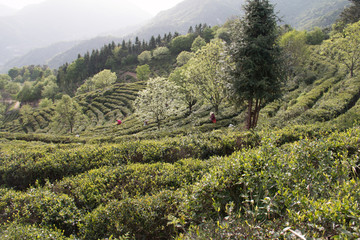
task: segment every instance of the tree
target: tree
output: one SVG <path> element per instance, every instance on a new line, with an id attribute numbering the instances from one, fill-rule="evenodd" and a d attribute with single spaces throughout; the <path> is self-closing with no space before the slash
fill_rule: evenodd
<path id="1" fill-rule="evenodd" d="M 360 0 L 349 0 L 352 4 L 348 7 L 344 9 L 342 13 L 340 14 L 340 18 L 338 19 L 334 25 L 334 29 L 338 32 L 342 32 L 342 31 L 346 26 L 346 25 L 358 22 L 360 19 Z"/>
<path id="2" fill-rule="evenodd" d="M 317 27 L 316 26 L 313 30 L 308 32 L 306 36 L 306 43 L 310 45 L 319 45 L 328 37 L 321 28 Z"/>
<path id="3" fill-rule="evenodd" d="M 0 90 L 3 90 L 8 82 L 12 81 L 11 80 L 10 76 L 6 74 L 0 74 Z"/>
<path id="4" fill-rule="evenodd" d="M 169 117 L 175 115 L 179 113 L 183 110 L 183 104 L 181 104 L 179 93 L 177 86 L 173 83 L 164 78 L 159 77 L 151 79 L 147 82 L 147 86 L 145 90 L 141 91 L 135 101 L 136 113 L 138 117 L 144 120 L 152 120 L 156 122 L 159 130 L 160 130 L 162 121 L 166 120 Z"/>
<path id="5" fill-rule="evenodd" d="M 182 100 L 187 107 L 189 116 L 192 112 L 192 109 L 194 105 L 198 102 L 198 94 L 195 86 L 189 80 L 185 75 L 187 70 L 188 65 L 184 65 L 184 66 L 176 68 L 171 74 L 168 79 L 173 82 L 179 87 L 179 91 L 181 94 Z"/>
<path id="6" fill-rule="evenodd" d="M 83 120 L 84 120 L 85 116 L 82 112 L 81 108 L 77 102 L 69 96 L 67 95 L 63 95 L 61 99 L 56 104 L 55 110 L 55 114 L 52 120 L 53 125 L 60 127 L 69 129 L 71 134 L 72 133 L 76 124 L 81 124 L 81 123 L 85 124 Z"/>
<path id="7" fill-rule="evenodd" d="M 98 73 L 91 78 L 87 79 L 84 84 L 80 86 L 77 90 L 76 94 L 80 94 L 96 90 L 97 89 L 103 89 L 110 86 L 116 82 L 117 78 L 116 73 L 109 71 L 111 70 L 106 69 Z"/>
<path id="8" fill-rule="evenodd" d="M 112 72 L 111 71 L 111 70 L 106 69 L 93 76 L 92 81 L 95 86 L 95 89 L 103 89 L 110 86 L 116 82 L 117 78 L 116 73 Z"/>
<path id="9" fill-rule="evenodd" d="M 142 64 L 146 63 L 151 61 L 152 56 L 151 52 L 146 50 L 147 51 L 143 51 L 139 56 L 138 54 L 138 61 Z"/>
<path id="10" fill-rule="evenodd" d="M 20 110 L 20 117 L 23 128 L 26 129 L 26 126 L 30 125 L 33 119 L 32 113 L 33 115 L 33 110 L 31 106 L 26 104 L 27 105 L 23 105 Z"/>
<path id="11" fill-rule="evenodd" d="M 5 86 L 4 88 L 6 92 L 12 95 L 16 95 L 20 90 L 21 89 L 19 84 L 15 82 L 8 82 Z"/>
<path id="12" fill-rule="evenodd" d="M 174 38 L 170 43 L 170 49 L 171 53 L 176 54 L 178 54 L 183 51 L 190 51 L 191 49 L 192 44 L 194 40 L 194 34 L 189 34 L 185 35 L 182 35 Z"/>
<path id="13" fill-rule="evenodd" d="M 153 52 L 153 56 L 155 60 L 156 59 L 159 60 L 168 58 L 170 56 L 170 52 L 168 48 L 166 47 L 160 47 L 156 48 Z"/>
<path id="14" fill-rule="evenodd" d="M 334 55 L 337 55 L 339 60 L 347 67 L 350 72 L 350 76 L 353 77 L 354 75 L 354 71 L 360 64 L 360 21 L 345 28 L 343 32 L 336 35 L 329 41 L 333 43 L 332 48 L 334 52 Z"/>
<path id="15" fill-rule="evenodd" d="M 3 125 L 4 118 L 6 111 L 6 106 L 4 104 L 0 103 L 0 129 Z"/>
<path id="16" fill-rule="evenodd" d="M 149 65 L 145 64 L 146 65 L 141 65 L 136 68 L 136 74 L 138 79 L 142 81 L 144 81 L 148 80 L 151 72 L 150 69 Z"/>
<path id="17" fill-rule="evenodd" d="M 215 112 L 219 112 L 219 107 L 220 105 L 226 97 L 226 85 L 224 79 L 223 72 L 223 64 L 222 64 L 224 52 L 224 42 L 219 39 L 213 41 L 204 47 L 196 53 L 195 57 L 191 58 L 187 64 L 185 76 L 189 84 L 193 84 L 197 90 L 197 94 L 202 97 L 202 99 L 209 103 L 213 106 Z"/>
<path id="18" fill-rule="evenodd" d="M 22 88 L 18 94 L 17 95 L 17 100 L 21 102 L 30 102 L 34 100 L 38 96 L 34 96 L 33 85 L 33 84 L 29 82 L 25 82 L 24 86 Z"/>
<path id="19" fill-rule="evenodd" d="M 293 30 L 286 33 L 280 37 L 279 44 L 283 51 L 284 59 L 283 63 L 286 77 L 288 78 L 297 73 L 300 67 L 310 52 L 306 43 L 307 39 L 307 35 L 305 31 L 299 31 Z"/>
<path id="20" fill-rule="evenodd" d="M 230 46 L 229 51 L 234 63 L 234 67 L 229 71 L 232 76 L 230 80 L 230 92 L 235 102 L 240 103 L 247 101 L 248 114 L 247 119 L 247 128 L 250 129 L 256 127 L 262 103 L 278 98 L 281 92 L 282 79 L 280 65 L 281 53 L 277 41 L 278 37 L 277 30 L 277 18 L 274 12 L 274 7 L 270 4 L 268 0 L 248 0 L 244 7 L 245 11 L 245 15 L 238 25 L 235 21 L 232 31 L 232 37 L 233 41 Z"/>
<path id="21" fill-rule="evenodd" d="M 58 78 L 58 85 L 60 89 L 64 91 L 68 94 L 72 96 L 76 91 L 76 90 L 83 82 L 86 79 L 87 75 L 84 58 L 80 58 L 75 61 L 66 67 L 64 78 Z"/>
<path id="22" fill-rule="evenodd" d="M 178 66 L 182 66 L 186 64 L 194 55 L 194 53 L 190 52 L 184 51 L 182 52 L 177 56 L 176 61 L 177 59 L 177 64 Z"/>
<path id="23" fill-rule="evenodd" d="M 191 51 L 193 52 L 197 52 L 199 50 L 204 46 L 206 46 L 206 41 L 200 36 L 198 36 L 193 42 L 191 47 Z"/>
<path id="24" fill-rule="evenodd" d="M 231 37 L 229 33 L 227 28 L 223 27 L 221 28 L 219 28 L 216 32 L 216 33 L 215 37 L 218 38 L 222 39 L 224 41 L 229 44 L 231 41 Z"/>
<path id="25" fill-rule="evenodd" d="M 201 35 L 205 40 L 207 44 L 208 43 L 214 38 L 215 34 L 214 30 L 213 29 L 209 27 L 205 27 Z"/>
<path id="26" fill-rule="evenodd" d="M 53 106 L 53 102 L 52 100 L 47 98 L 43 98 L 39 103 L 39 107 L 42 108 L 48 108 Z"/>
<path id="27" fill-rule="evenodd" d="M 44 87 L 41 93 L 42 97 L 49 98 L 54 102 L 55 100 L 56 95 L 59 93 L 59 88 L 55 81 L 49 81 Z"/>
<path id="28" fill-rule="evenodd" d="M 20 75 L 20 71 L 22 71 L 18 68 L 15 67 L 13 68 L 8 71 L 8 75 L 13 79 L 11 80 L 15 80 L 16 77 Z"/>

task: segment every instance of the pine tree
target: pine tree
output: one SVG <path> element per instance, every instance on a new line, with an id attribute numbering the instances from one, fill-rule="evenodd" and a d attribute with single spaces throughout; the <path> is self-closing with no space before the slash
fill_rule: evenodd
<path id="1" fill-rule="evenodd" d="M 191 25 L 188 31 L 188 34 L 193 34 L 194 32 L 193 27 Z"/>
<path id="2" fill-rule="evenodd" d="M 152 50 L 156 48 L 156 41 L 154 36 L 152 36 L 149 43 L 149 49 Z"/>
<path id="3" fill-rule="evenodd" d="M 246 101 L 248 110 L 247 125 L 247 129 L 255 128 L 258 120 L 260 108 L 263 103 L 276 99 L 280 95 L 281 91 L 282 80 L 280 66 L 280 49 L 277 44 L 277 18 L 274 12 L 274 7 L 270 4 L 268 0 L 248 0 L 244 7 L 245 11 L 245 15 L 243 19 L 234 24 L 232 31 L 233 42 L 229 50 L 235 64 L 230 73 L 232 75 L 231 82 L 231 91 L 233 98 L 237 103 Z"/>

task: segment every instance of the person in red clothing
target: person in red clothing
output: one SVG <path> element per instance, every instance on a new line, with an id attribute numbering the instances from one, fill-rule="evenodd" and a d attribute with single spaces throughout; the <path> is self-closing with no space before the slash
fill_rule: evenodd
<path id="1" fill-rule="evenodd" d="M 122 121 L 121 120 L 117 120 L 117 125 L 121 125 L 122 123 Z"/>
<path id="2" fill-rule="evenodd" d="M 216 123 L 216 120 L 214 112 L 210 112 L 210 120 L 214 123 Z"/>

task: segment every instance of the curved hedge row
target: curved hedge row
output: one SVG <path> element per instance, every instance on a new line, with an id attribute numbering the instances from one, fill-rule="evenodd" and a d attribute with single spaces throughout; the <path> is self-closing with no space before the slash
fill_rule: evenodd
<path id="1" fill-rule="evenodd" d="M 43 187 L 38 185 L 23 192 L 6 189 L 0 189 L 0 216 L 2 222 L 8 220 L 20 228 L 23 226 L 48 229 L 62 229 L 67 237 L 72 235 L 81 239 L 127 238 L 144 239 L 170 239 L 178 235 L 178 239 L 255 239 L 291 237 L 291 231 L 296 231 L 300 236 L 325 239 L 330 238 L 358 238 L 360 222 L 359 166 L 360 162 L 360 129 L 354 128 L 348 131 L 328 133 L 323 136 L 313 133 L 310 137 L 295 135 L 300 139 L 280 145 L 281 132 L 265 134 L 259 146 L 238 151 L 229 156 L 211 158 L 205 161 L 190 159 L 167 163 L 139 164 L 117 165 L 103 167 L 47 184 Z M 102 146 L 100 155 L 90 153 L 99 153 L 91 148 L 88 155 L 81 156 L 74 145 L 67 147 L 68 159 L 75 162 L 82 158 L 96 162 L 111 161 L 106 153 L 116 156 L 124 156 L 124 151 L 111 145 L 112 149 Z M 143 146 L 144 151 L 142 157 L 154 160 L 165 152 L 140 142 L 139 151 Z M 58 153 L 55 145 L 47 151 Z M 43 160 L 39 151 L 39 163 Z M 158 161 L 164 160 L 163 155 Z M 2 229 L 9 228 L 7 224 Z M 302 132 L 301 128 L 295 131 Z"/>
<path id="2" fill-rule="evenodd" d="M 16 151 L 2 152 L 0 155 L 0 185 L 4 185 L 18 189 L 24 189 L 38 181 L 43 184 L 47 178 L 52 182 L 61 178 L 78 174 L 86 171 L 104 166 L 115 166 L 133 163 L 151 163 L 158 162 L 173 163 L 181 159 L 188 158 L 199 158 L 204 159 L 214 155 L 222 155 L 229 154 L 242 147 L 255 146 L 260 139 L 255 136 L 248 134 L 238 136 L 234 134 L 219 140 L 220 136 L 192 137 L 185 137 L 177 139 L 130 141 L 117 144 L 101 145 L 94 144 L 78 145 L 80 146 L 72 145 L 70 149 L 57 149 L 52 152 L 45 152 L 27 149 L 26 150 L 16 149 Z"/>

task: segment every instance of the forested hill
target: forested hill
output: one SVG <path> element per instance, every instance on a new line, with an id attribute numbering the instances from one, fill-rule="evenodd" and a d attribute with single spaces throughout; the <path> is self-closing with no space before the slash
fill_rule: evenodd
<path id="1" fill-rule="evenodd" d="M 147 41 L 154 35 L 156 37 L 171 32 L 178 32 L 184 35 L 188 30 L 189 26 L 194 26 L 200 23 L 206 23 L 211 26 L 224 24 L 227 20 L 233 16 L 238 16 L 242 14 L 243 10 L 241 6 L 245 1 L 231 0 L 222 1 L 218 0 L 185 0 L 176 6 L 168 10 L 162 12 L 152 19 L 139 30 L 133 28 L 123 29 L 114 35 L 127 32 L 132 34 L 125 36 L 126 41 L 130 39 L 134 40 L 136 36 Z M 325 27 L 329 27 L 338 16 L 348 2 L 347 0 L 319 0 L 309 1 L 291 0 L 287 1 L 281 0 L 271 0 L 276 6 L 276 10 L 282 21 L 281 24 L 288 24 L 298 29 L 305 29 L 312 30 L 314 26 Z M 72 47 L 60 48 L 56 45 L 43 49 L 37 49 L 27 53 L 24 51 L 22 56 L 6 63 L 3 68 L 7 70 L 13 67 L 18 67 L 35 64 L 46 65 L 56 68 L 67 62 L 75 60 L 78 54 L 84 55 L 87 51 L 91 52 L 94 48 L 98 49 L 103 45 L 112 41 L 119 42 L 118 38 L 115 37 L 107 42 L 99 42 L 99 38 L 89 40 L 79 44 L 73 43 Z M 129 17 L 125 22 L 129 22 L 131 18 Z M 51 56 L 49 52 L 54 52 Z M 32 29 L 29 25 L 28 30 Z M 47 54 L 43 54 L 45 50 Z M 121 23 L 121 20 L 116 21 Z"/>
<path id="2" fill-rule="evenodd" d="M 137 81 L 159 76 L 169 77 L 176 82 L 186 69 L 180 67 L 192 58 L 191 50 L 196 51 L 198 45 L 203 46 L 212 39 L 217 38 L 229 40 L 224 28 L 215 27 L 211 28 L 205 25 L 197 25 L 189 29 L 190 34 L 178 36 L 170 33 L 158 38 L 152 37 L 149 42 L 124 42 L 120 45 L 112 44 L 106 45 L 99 51 L 94 51 L 90 54 L 80 57 L 69 65 L 62 66 L 57 72 L 57 76 L 52 76 L 50 70 L 36 68 L 13 69 L 9 72 L 10 76 L 18 82 L 26 81 L 23 87 L 17 94 L 17 99 L 23 102 L 43 102 L 40 108 L 9 111 L 5 116 L 3 130 L 17 132 L 50 132 L 55 130 L 51 124 L 54 111 L 52 101 L 45 103 L 42 98 L 59 99 L 62 92 L 73 95 L 83 109 L 81 110 L 90 123 L 77 122 L 74 126 L 74 131 L 93 137 L 99 133 L 114 137 L 119 135 L 148 134 L 158 127 L 154 121 L 148 126 L 142 127 L 141 121 L 134 116 L 134 102 L 139 92 L 145 88 L 146 83 Z M 358 115 L 359 84 L 356 67 L 354 77 L 350 77 L 344 54 L 340 56 L 344 62 L 337 61 L 337 48 L 346 46 L 341 44 L 342 39 L 335 35 L 326 40 L 326 35 L 319 29 L 308 32 L 284 29 L 286 33 L 282 36 L 281 41 L 288 55 L 285 65 L 287 80 L 283 98 L 263 106 L 259 125 L 264 126 L 281 127 L 291 124 L 307 124 L 317 122 L 326 122 L 339 124 L 345 126 L 351 125 Z M 235 110 L 229 102 L 224 101 L 220 106 L 218 121 L 216 125 L 208 124 L 208 112 L 215 107 L 204 100 L 194 102 L 192 109 L 193 113 L 189 115 L 185 111 L 178 117 L 164 121 L 166 134 L 185 134 L 190 129 L 206 131 L 229 126 L 231 124 L 239 127 L 244 126 L 246 113 L 243 108 Z M 118 84 L 100 89 L 95 85 L 105 86 L 107 67 L 117 76 L 111 81 Z M 114 121 L 118 118 L 125 119 L 126 124 L 119 128 L 113 129 Z M 134 78 L 135 71 L 138 79 Z M 68 131 L 61 127 L 62 131 Z"/>

